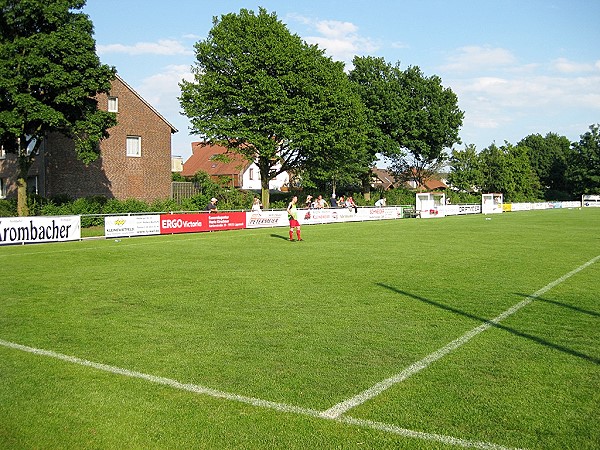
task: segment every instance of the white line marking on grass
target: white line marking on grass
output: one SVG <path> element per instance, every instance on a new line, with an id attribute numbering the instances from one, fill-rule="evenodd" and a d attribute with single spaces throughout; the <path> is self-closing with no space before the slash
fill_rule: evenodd
<path id="1" fill-rule="evenodd" d="M 460 337 L 441 348 L 409 366 L 399 373 L 374 385 L 353 397 L 343 401 L 322 412 L 321 415 L 327 418 L 337 418 L 349 410 L 364 403 L 373 398 L 394 385 L 403 381 L 415 374 L 426 368 L 434 362 L 447 355 L 454 350 L 460 347 L 482 332 L 499 323 L 529 304 L 535 299 L 579 272 L 600 260 L 600 254 L 582 265 L 545 286 L 522 301 L 513 306 L 494 318 L 469 331 Z"/>
<path id="2" fill-rule="evenodd" d="M 320 411 L 251 397 L 234 394 L 198 385 L 180 382 L 176 380 L 152 375 L 87 360 L 47 350 L 27 346 L 0 339 L 0 345 L 8 348 L 53 358 L 107 372 L 128 377 L 141 379 L 153 383 L 206 396 L 244 403 L 257 407 L 270 409 L 286 413 L 293 413 L 319 419 L 330 420 L 338 423 L 381 431 L 405 437 L 438 442 L 446 444 L 470 448 L 504 450 L 512 449 L 491 443 L 478 441 L 472 441 L 439 434 L 416 431 L 399 427 L 395 425 L 354 418 L 348 416 L 338 417 L 323 417 Z"/>
<path id="3" fill-rule="evenodd" d="M 0 254 L 0 259 L 5 258 L 13 258 L 17 256 L 45 255 L 55 253 L 66 253 L 83 251 L 104 250 L 115 250 L 121 247 L 133 247 L 171 243 L 176 243 L 194 241 L 206 236 L 210 232 L 199 232 L 197 233 L 186 233 L 162 235 L 149 235 L 125 237 L 100 237 L 92 239 L 85 238 L 75 241 L 63 241 L 62 244 L 75 244 L 83 242 L 102 241 L 108 242 L 105 246 L 73 247 L 62 249 L 47 249 L 47 247 L 38 249 L 40 251 L 24 251 L 16 253 L 4 253 Z M 16 244 L 5 247 L 17 248 L 30 247 L 38 247 L 48 245 L 54 246 L 54 242 L 45 242 L 47 243 L 29 244 Z M 148 240 L 142 241 L 143 238 L 149 238 L 151 237 L 157 237 L 161 238 L 151 241 Z M 243 237 L 254 236 L 259 236 L 259 233 L 248 233 Z M 111 245 L 110 241 L 116 240 L 120 241 L 118 245 Z M 168 237 L 175 237 L 179 239 L 169 241 Z M 227 230 L 230 231 L 239 231 L 237 230 Z M 131 241 L 136 240 L 136 242 Z"/>

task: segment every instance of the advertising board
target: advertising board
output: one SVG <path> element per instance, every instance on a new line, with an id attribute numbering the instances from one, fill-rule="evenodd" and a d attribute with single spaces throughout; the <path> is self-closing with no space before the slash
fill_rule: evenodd
<path id="1" fill-rule="evenodd" d="M 128 216 L 109 216 L 105 217 L 105 236 L 109 238 L 114 237 L 124 237 L 160 234 L 160 215 L 130 215 Z"/>
<path id="2" fill-rule="evenodd" d="M 246 212 L 226 212 L 222 213 L 201 213 L 179 214 L 160 214 L 160 234 L 166 234 L 214 231 L 240 229 L 246 228 Z"/>
<path id="3" fill-rule="evenodd" d="M 10 217 L 0 218 L 0 245 L 51 242 L 57 242 L 77 240 L 81 239 L 81 223 L 80 216 L 37 216 L 33 217 Z"/>

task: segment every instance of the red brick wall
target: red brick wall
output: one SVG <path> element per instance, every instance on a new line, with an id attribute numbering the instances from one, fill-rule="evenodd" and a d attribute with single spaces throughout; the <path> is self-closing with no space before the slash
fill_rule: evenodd
<path id="1" fill-rule="evenodd" d="M 120 199 L 133 198 L 149 202 L 159 199 L 171 198 L 171 126 L 166 122 L 125 84 L 118 78 L 113 81 L 110 95 L 118 98 L 117 125 L 109 130 L 110 137 L 100 142 L 101 155 L 99 159 L 88 166 L 77 160 L 72 141 L 59 134 L 51 134 L 44 142 L 44 152 L 37 159 L 29 175 L 39 174 L 40 187 L 39 193 L 46 197 L 65 195 L 75 198 L 97 195 Z M 126 152 L 126 136 L 141 136 L 141 157 L 127 157 Z M 0 164 L 0 174 L 12 172 L 15 165 L 3 160 Z M 108 95 L 101 95 L 98 99 L 100 109 L 108 110 Z"/>
<path id="2" fill-rule="evenodd" d="M 113 81 L 110 95 L 118 98 L 117 125 L 109 130 L 110 137 L 100 143 L 101 157 L 96 161 L 88 166 L 77 160 L 74 149 L 74 143 L 60 134 L 51 134 L 44 142 L 43 150 L 30 171 L 30 176 L 37 175 L 39 183 L 39 194 L 48 197 L 63 195 L 75 198 L 96 195 L 101 195 L 111 198 L 123 199 L 133 198 L 149 202 L 160 199 L 171 198 L 171 126 L 167 123 L 133 91 L 118 78 Z M 8 179 L 8 197 L 16 197 L 16 162 L 13 155 L 7 155 L 6 159 L 0 160 L 0 177 Z M 141 136 L 141 157 L 126 157 L 126 136 Z M 108 95 L 100 95 L 98 99 L 100 109 L 108 110 Z"/>

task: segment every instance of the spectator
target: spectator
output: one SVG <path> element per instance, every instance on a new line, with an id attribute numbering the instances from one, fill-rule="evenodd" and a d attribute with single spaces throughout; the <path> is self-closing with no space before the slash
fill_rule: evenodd
<path id="1" fill-rule="evenodd" d="M 332 208 L 336 208 L 337 206 L 336 194 L 334 193 L 333 192 L 330 199 L 330 203 Z"/>
<path id="2" fill-rule="evenodd" d="M 328 206 L 327 202 L 323 199 L 321 195 L 319 195 L 315 203 L 315 207 L 318 209 L 322 209 L 328 207 Z"/>
<path id="3" fill-rule="evenodd" d="M 207 211 L 210 213 L 214 213 L 218 212 L 217 206 L 216 204 L 218 200 L 217 199 L 213 197 L 208 204 L 205 209 Z"/>
<path id="4" fill-rule="evenodd" d="M 313 201 L 312 203 L 313 197 L 311 195 L 307 195 L 306 201 L 305 202 L 305 206 L 307 209 L 311 209 L 313 206 Z"/>
<path id="5" fill-rule="evenodd" d="M 254 211 L 259 211 L 262 209 L 262 205 L 258 197 L 256 195 L 253 200 L 253 202 L 251 210 Z"/>
<path id="6" fill-rule="evenodd" d="M 352 196 L 347 196 L 346 201 L 346 207 L 350 209 L 354 209 L 355 215 L 357 212 L 357 206 L 354 201 Z"/>
<path id="7" fill-rule="evenodd" d="M 376 207 L 385 207 L 386 205 L 386 197 L 383 197 L 379 199 L 375 204 Z"/>

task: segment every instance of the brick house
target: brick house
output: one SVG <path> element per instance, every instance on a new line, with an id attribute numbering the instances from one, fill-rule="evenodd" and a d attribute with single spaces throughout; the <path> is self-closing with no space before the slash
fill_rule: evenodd
<path id="1" fill-rule="evenodd" d="M 87 166 L 76 158 L 73 141 L 57 133 L 51 133 L 43 141 L 41 150 L 29 172 L 28 189 L 46 198 L 64 195 L 73 198 L 99 195 L 122 200 L 132 198 L 148 202 L 171 197 L 171 134 L 178 131 L 118 75 L 113 81 L 110 93 L 98 95 L 98 108 L 117 113 L 117 126 L 108 130 L 110 137 L 100 142 L 100 158 Z M 0 178 L 5 197 L 16 197 L 16 155 L 5 155 L 0 161 Z"/>
<path id="2" fill-rule="evenodd" d="M 202 142 L 192 142 L 192 154 L 184 163 L 181 175 L 185 177 L 193 177 L 199 170 L 208 173 L 212 180 L 217 182 L 225 178 L 230 179 L 231 187 L 248 190 L 261 190 L 261 181 L 259 169 L 255 162 L 249 161 L 239 154 L 229 151 L 226 147 Z M 268 183 L 271 190 L 284 190 L 289 184 L 289 175 L 284 171 Z M 219 156 L 224 154 L 227 153 L 226 160 Z"/>

